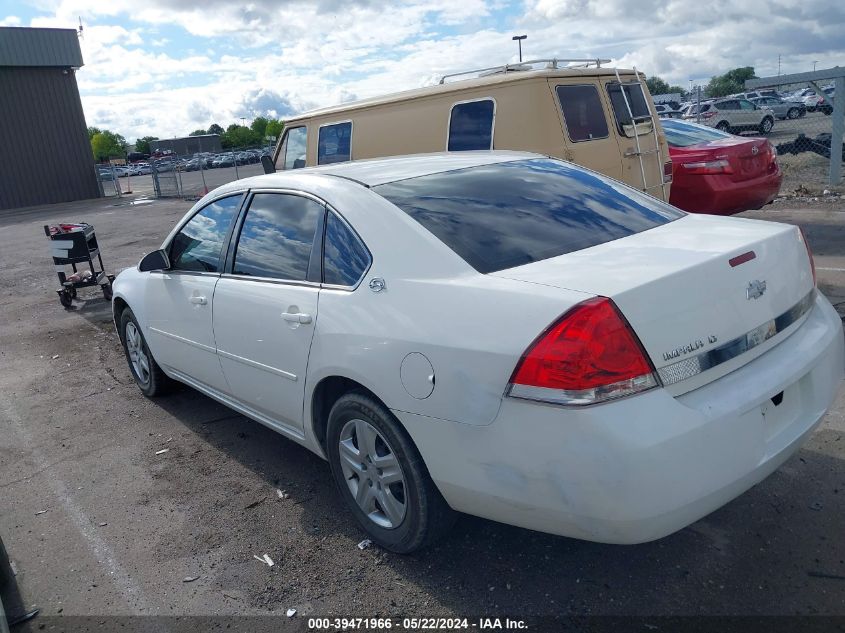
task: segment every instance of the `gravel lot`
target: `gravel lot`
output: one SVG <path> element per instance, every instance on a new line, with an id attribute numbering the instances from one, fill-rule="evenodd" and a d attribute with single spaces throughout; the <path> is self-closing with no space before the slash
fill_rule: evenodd
<path id="1" fill-rule="evenodd" d="M 807 445 L 770 478 L 720 510 L 680 532 L 656 542 L 637 546 L 609 546 L 535 533 L 469 517 L 461 518 L 451 535 L 437 547 L 412 556 L 397 556 L 374 547 L 361 551 L 356 545 L 363 537 L 341 505 L 326 464 L 308 451 L 187 388 L 166 399 L 145 400 L 132 381 L 111 321 L 109 306 L 97 290 L 81 290 L 78 310 L 63 311 L 54 292 L 56 278 L 41 225 L 49 222 L 83 220 L 95 225 L 106 265 L 113 272 L 136 263 L 144 253 L 153 250 L 191 203 L 167 200 L 133 205 L 126 200 L 105 199 L 0 214 L 4 244 L 0 252 L 0 454 L 0 532 L 15 563 L 24 604 L 40 607 L 43 615 L 113 615 L 282 614 L 295 607 L 299 618 L 310 614 L 348 616 L 514 615 L 845 614 L 845 392 Z M 801 224 L 815 249 L 821 289 L 845 312 L 845 203 L 838 201 L 780 203 L 746 215 Z M 276 562 L 271 568 L 253 558 L 265 553 Z"/>

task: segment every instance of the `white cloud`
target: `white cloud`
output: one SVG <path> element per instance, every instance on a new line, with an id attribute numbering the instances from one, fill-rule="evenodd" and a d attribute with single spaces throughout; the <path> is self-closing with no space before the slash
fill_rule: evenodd
<path id="1" fill-rule="evenodd" d="M 21 26 L 22 22 L 20 18 L 14 15 L 10 15 L 0 19 L 0 26 Z"/>
<path id="2" fill-rule="evenodd" d="M 515 61 L 514 32 L 529 34 L 523 45 L 526 57 L 605 57 L 684 86 L 690 78 L 702 81 L 738 66 L 754 65 L 760 75 L 775 74 L 780 53 L 783 73 L 808 70 L 816 60 L 820 68 L 845 63 L 845 6 L 836 0 L 707 0 L 640 0 L 525 0 L 520 4 L 491 0 L 406 0 L 389 4 L 372 0 L 253 0 L 247 5 L 224 0 L 108 0 L 40 0 L 50 5 L 50 15 L 34 19 L 33 24 L 74 28 L 80 15 L 87 27 L 82 42 L 85 65 L 78 74 L 89 124 L 111 126 L 129 138 L 144 134 L 180 135 L 215 121 L 225 126 L 243 116 L 276 115 L 429 84 L 445 73 Z M 172 33 L 173 26 L 193 35 L 193 53 Z"/>

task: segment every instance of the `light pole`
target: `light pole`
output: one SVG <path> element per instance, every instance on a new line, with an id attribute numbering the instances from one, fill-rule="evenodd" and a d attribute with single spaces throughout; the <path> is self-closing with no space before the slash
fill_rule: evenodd
<path id="1" fill-rule="evenodd" d="M 818 62 L 817 60 L 815 61 L 813 61 L 813 70 L 815 73 L 816 69 L 816 66 Z"/>
<path id="2" fill-rule="evenodd" d="M 522 55 L 521 44 L 522 40 L 523 40 L 527 39 L 527 35 L 523 35 L 513 36 L 512 39 L 513 40 L 518 42 L 519 50 L 519 61 L 521 64 L 522 60 Z"/>

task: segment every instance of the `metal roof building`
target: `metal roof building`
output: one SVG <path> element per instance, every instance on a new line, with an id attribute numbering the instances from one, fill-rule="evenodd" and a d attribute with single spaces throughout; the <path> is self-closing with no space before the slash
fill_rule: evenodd
<path id="1" fill-rule="evenodd" d="M 101 191 L 93 167 L 94 162 L 75 74 L 83 62 L 76 31 L 71 29 L 0 27 L 0 161 L 0 210 L 98 197 Z"/>

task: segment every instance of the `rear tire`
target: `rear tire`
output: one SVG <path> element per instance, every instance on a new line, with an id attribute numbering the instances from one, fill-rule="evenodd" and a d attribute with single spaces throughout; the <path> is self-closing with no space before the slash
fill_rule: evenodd
<path id="1" fill-rule="evenodd" d="M 799 117 L 799 110 L 796 108 L 790 108 L 787 113 L 787 118 L 790 119 L 795 119 Z"/>
<path id="2" fill-rule="evenodd" d="M 716 129 L 717 129 L 723 132 L 730 133 L 731 128 L 729 124 L 726 120 L 721 122 L 716 125 Z"/>
<path id="3" fill-rule="evenodd" d="M 770 133 L 773 127 L 774 123 L 773 118 L 766 116 L 762 121 L 759 126 L 758 131 L 762 134 L 766 135 Z"/>
<path id="4" fill-rule="evenodd" d="M 167 376 L 156 362 L 149 349 L 140 327 L 131 309 L 127 307 L 123 310 L 120 320 L 120 336 L 131 374 L 142 393 L 148 397 L 155 397 L 164 395 L 172 389 L 173 381 Z"/>
<path id="5" fill-rule="evenodd" d="M 443 498 L 430 476 L 421 456 L 410 437 L 398 421 L 386 407 L 370 396 L 360 392 L 350 392 L 338 398 L 329 415 L 327 434 L 327 450 L 330 466 L 340 493 L 359 525 L 374 542 L 393 552 L 406 554 L 430 545 L 451 528 L 456 515 Z"/>

